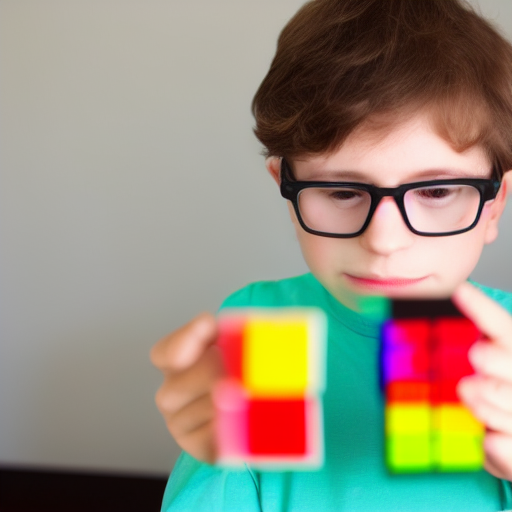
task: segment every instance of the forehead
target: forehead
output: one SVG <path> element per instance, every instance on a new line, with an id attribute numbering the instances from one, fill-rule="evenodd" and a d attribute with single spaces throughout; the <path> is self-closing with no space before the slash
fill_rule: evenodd
<path id="1" fill-rule="evenodd" d="M 297 159 L 293 162 L 295 177 L 300 180 L 351 181 L 370 182 L 380 186 L 396 186 L 401 183 L 426 179 L 438 179 L 454 177 L 489 177 L 491 172 L 491 164 L 484 150 L 477 145 L 462 152 L 457 151 L 434 131 L 427 116 L 417 116 L 379 131 L 369 128 L 362 127 L 353 132 L 338 149 L 330 153 L 315 155 Z"/>

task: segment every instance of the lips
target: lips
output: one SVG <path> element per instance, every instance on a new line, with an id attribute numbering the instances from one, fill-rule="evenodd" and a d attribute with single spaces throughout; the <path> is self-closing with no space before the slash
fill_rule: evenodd
<path id="1" fill-rule="evenodd" d="M 412 286 L 426 279 L 426 277 L 416 278 L 392 277 L 363 277 L 353 276 L 349 274 L 345 274 L 345 276 L 349 282 L 359 287 L 363 287 L 369 289 L 378 289 L 401 288 Z"/>

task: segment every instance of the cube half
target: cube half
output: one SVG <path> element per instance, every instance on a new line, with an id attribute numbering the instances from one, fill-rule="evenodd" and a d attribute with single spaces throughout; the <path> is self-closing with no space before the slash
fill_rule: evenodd
<path id="1" fill-rule="evenodd" d="M 219 327 L 218 345 L 222 353 L 226 374 L 214 391 L 214 402 L 216 409 L 216 426 L 219 464 L 230 466 L 245 464 L 260 468 L 280 470 L 290 468 L 312 469 L 322 466 L 324 453 L 323 432 L 322 397 L 325 387 L 325 372 L 327 321 L 324 312 L 315 308 L 234 308 L 220 312 L 218 323 Z"/>
<path id="2" fill-rule="evenodd" d="M 473 373 L 468 357 L 469 348 L 481 336 L 476 326 L 459 312 L 451 301 L 447 300 L 391 301 L 392 318 L 385 322 L 381 330 L 381 380 L 385 396 L 385 455 L 387 468 L 393 473 L 476 471 L 482 469 L 484 461 L 483 443 L 484 427 L 459 400 L 455 389 L 460 379 Z"/>

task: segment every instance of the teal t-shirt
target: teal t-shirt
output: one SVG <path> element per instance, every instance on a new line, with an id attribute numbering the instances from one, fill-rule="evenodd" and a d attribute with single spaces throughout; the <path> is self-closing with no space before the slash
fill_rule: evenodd
<path id="1" fill-rule="evenodd" d="M 485 471 L 473 473 L 443 474 L 390 475 L 384 465 L 383 396 L 379 388 L 379 325 L 343 306 L 310 274 L 280 281 L 254 283 L 233 294 L 221 307 L 268 306 L 313 306 L 322 308 L 328 315 L 327 386 L 324 398 L 325 462 L 323 468 L 317 471 L 278 472 L 258 471 L 247 468 L 238 470 L 224 469 L 199 462 L 186 453 L 182 453 L 168 482 L 162 507 L 163 511 L 304 512 L 358 511 L 471 512 L 500 511 L 512 508 L 512 488 L 510 482 L 499 480 Z M 493 299 L 512 312 L 512 294 L 481 287 Z"/>

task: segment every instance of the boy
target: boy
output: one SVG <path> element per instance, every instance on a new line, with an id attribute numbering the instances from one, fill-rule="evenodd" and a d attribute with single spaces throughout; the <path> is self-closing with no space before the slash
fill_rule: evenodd
<path id="1" fill-rule="evenodd" d="M 512 312 L 512 294 L 475 286 L 466 282 L 485 244 L 494 241 L 506 196 L 504 173 L 512 168 L 512 46 L 460 0 L 315 0 L 305 5 L 282 31 L 274 61 L 253 102 L 257 136 L 267 149 L 267 168 L 289 202 L 290 212 L 310 274 L 275 282 L 254 283 L 226 299 L 223 306 L 319 306 L 328 314 L 329 332 L 325 411 L 326 463 L 320 471 L 275 473 L 251 470 L 230 471 L 207 464 L 214 461 L 212 386 L 222 371 L 215 342 L 216 324 L 212 315 L 202 315 L 158 343 L 152 351 L 152 361 L 166 376 L 156 400 L 170 431 L 184 451 L 173 472 L 166 491 L 163 510 L 314 511 L 432 510 L 489 511 L 512 509 Z M 393 297 L 452 297 L 460 309 L 477 324 L 486 337 L 473 346 L 469 356 L 477 374 L 462 380 L 457 389 L 462 400 L 487 427 L 485 440 L 486 472 L 389 476 L 383 464 L 383 403 L 378 386 L 378 325 L 359 311 L 360 298 L 373 293 Z"/>

